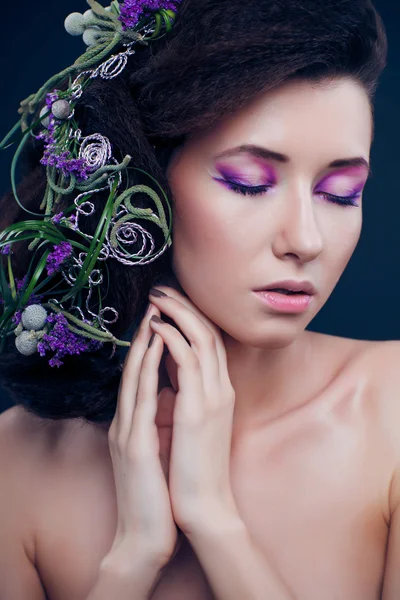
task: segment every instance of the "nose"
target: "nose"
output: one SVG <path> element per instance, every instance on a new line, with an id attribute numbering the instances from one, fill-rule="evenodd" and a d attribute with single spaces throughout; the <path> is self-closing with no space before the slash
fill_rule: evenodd
<path id="1" fill-rule="evenodd" d="M 281 259 L 292 257 L 303 263 L 312 261 L 322 252 L 323 246 L 323 236 L 315 214 L 315 206 L 310 195 L 297 193 L 283 199 L 283 209 L 281 213 L 273 244 L 273 251 L 276 256 Z"/>

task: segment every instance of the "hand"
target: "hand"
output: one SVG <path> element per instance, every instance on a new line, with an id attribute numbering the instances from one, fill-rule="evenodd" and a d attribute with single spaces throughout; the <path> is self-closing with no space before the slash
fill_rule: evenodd
<path id="1" fill-rule="evenodd" d="M 120 385 L 116 412 L 108 433 L 108 438 L 114 473 L 118 510 L 117 530 L 112 550 L 120 554 L 133 549 L 153 558 L 161 568 L 168 562 L 178 546 L 177 528 L 173 518 L 167 483 L 167 467 L 169 460 L 171 435 L 161 413 L 159 417 L 159 429 L 156 423 L 156 416 L 158 408 L 157 388 L 159 379 L 158 372 L 164 346 L 162 338 L 156 334 L 150 348 L 147 347 L 153 331 L 149 328 L 149 319 L 154 315 L 160 315 L 158 308 L 151 305 L 143 320 L 126 358 Z"/>
<path id="2" fill-rule="evenodd" d="M 150 299 L 161 311 L 175 322 L 184 335 L 170 324 L 150 321 L 151 328 L 161 336 L 170 353 L 166 363 L 174 389 L 165 387 L 160 393 L 175 397 L 169 479 L 169 491 L 174 520 L 187 536 L 208 520 L 218 516 L 238 514 L 231 489 L 229 473 L 232 430 L 235 395 L 228 373 L 226 352 L 220 331 L 191 301 L 176 290 L 159 285 L 158 290 L 167 293 L 167 297 L 158 297 L 151 294 Z M 176 366 L 176 374 L 172 372 L 171 359 Z"/>

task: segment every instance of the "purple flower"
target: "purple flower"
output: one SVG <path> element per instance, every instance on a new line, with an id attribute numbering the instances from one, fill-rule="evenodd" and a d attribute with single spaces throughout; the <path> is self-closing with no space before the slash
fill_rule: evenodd
<path id="1" fill-rule="evenodd" d="M 77 224 L 77 216 L 73 214 L 69 217 L 68 221 L 69 220 L 71 224 L 73 229 L 77 229 L 78 225 Z"/>
<path id="2" fill-rule="evenodd" d="M 12 322 L 17 325 L 21 322 L 22 312 L 22 310 L 18 310 L 13 316 L 12 318 Z"/>
<path id="3" fill-rule="evenodd" d="M 33 304 L 41 304 L 44 297 L 45 296 L 32 294 L 27 301 L 26 306 Z M 15 284 L 17 293 L 21 293 L 26 284 L 26 275 L 21 279 L 15 277 Z M 11 320 L 17 325 L 18 325 L 20 321 L 20 317 L 19 315 L 20 311 L 16 311 Z M 4 298 L 0 297 L 0 306 L 4 304 Z M 8 283 L 8 287 L 10 288 L 10 284 Z"/>
<path id="4" fill-rule="evenodd" d="M 53 109 L 52 108 L 52 105 L 55 101 L 59 99 L 59 95 L 57 90 L 53 90 L 53 92 L 49 92 L 46 96 L 46 105 L 49 110 Z"/>
<path id="5" fill-rule="evenodd" d="M 61 151 L 57 144 L 56 134 L 58 126 L 56 122 L 56 118 L 50 113 L 48 126 L 37 135 L 33 136 L 38 140 L 42 140 L 45 142 L 44 153 L 40 163 L 46 166 L 51 166 L 60 170 L 64 176 L 68 177 L 71 173 L 75 174 L 79 182 L 87 180 L 89 176 L 89 166 L 84 158 L 74 158 L 69 150 Z M 46 95 L 46 106 L 50 111 L 53 103 L 59 98 L 56 90 Z"/>
<path id="6" fill-rule="evenodd" d="M 15 278 L 16 288 L 17 293 L 21 293 L 26 285 L 26 279 L 27 275 L 22 278 L 23 279 Z M 40 304 L 42 301 L 43 297 L 42 295 L 38 295 L 32 294 L 29 298 L 26 305 L 36 304 Z"/>
<path id="7" fill-rule="evenodd" d="M 142 16 L 150 12 L 154 12 L 161 9 L 176 11 L 178 5 L 182 0 L 126 0 L 121 6 L 119 20 L 122 22 L 123 30 L 129 29 L 136 26 Z"/>
<path id="8" fill-rule="evenodd" d="M 26 276 L 27 278 L 26 274 L 22 279 L 16 278 L 15 277 L 16 288 L 17 292 L 21 292 L 24 287 L 26 283 Z"/>
<path id="9" fill-rule="evenodd" d="M 67 258 L 72 254 L 72 245 L 68 242 L 62 242 L 58 245 L 54 245 L 54 251 L 48 255 L 46 263 L 47 267 L 47 274 L 51 275 L 58 271 Z"/>
<path id="10" fill-rule="evenodd" d="M 27 307 L 28 306 L 32 304 L 41 304 L 44 297 L 43 295 L 36 295 L 32 294 L 29 298 L 27 303 Z"/>
<path id="11" fill-rule="evenodd" d="M 46 352 L 55 352 L 54 356 L 50 359 L 49 364 L 52 367 L 59 367 L 64 364 L 61 359 L 68 355 L 79 355 L 84 352 L 89 352 L 98 350 L 102 345 L 102 343 L 71 332 L 68 327 L 68 322 L 65 316 L 61 313 L 57 314 L 50 314 L 45 320 L 53 326 L 50 332 L 44 335 L 38 345 L 38 350 L 41 357 L 45 356 Z"/>
<path id="12" fill-rule="evenodd" d="M 15 279 L 15 288 L 19 294 L 23 291 L 26 286 L 26 275 L 21 279 L 20 280 L 17 276 Z M 28 302 L 25 304 L 28 306 L 31 304 L 41 304 L 43 297 L 44 296 L 38 296 L 34 294 L 33 293 L 30 297 L 29 295 Z"/>
<path id="13" fill-rule="evenodd" d="M 59 224 L 61 220 L 64 216 L 64 214 L 65 213 L 61 212 L 53 216 L 51 220 L 54 224 Z"/>
<path id="14" fill-rule="evenodd" d="M 54 147 L 54 144 L 51 144 L 45 148 L 43 157 L 40 162 L 44 165 L 54 166 L 55 168 L 60 169 L 64 176 L 67 176 L 74 173 L 79 181 L 87 180 L 89 176 L 88 170 L 89 166 L 84 158 L 73 158 L 72 155 L 69 151 L 65 151 L 60 154 L 57 154 L 58 149 Z"/>
<path id="15" fill-rule="evenodd" d="M 12 245 L 8 244 L 0 248 L 0 254 L 7 255 L 9 255 L 11 251 L 11 246 Z"/>

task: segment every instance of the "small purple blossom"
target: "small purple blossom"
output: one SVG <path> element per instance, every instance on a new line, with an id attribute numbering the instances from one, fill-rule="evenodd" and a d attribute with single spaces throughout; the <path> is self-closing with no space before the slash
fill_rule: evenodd
<path id="1" fill-rule="evenodd" d="M 62 359 L 67 355 L 79 355 L 84 352 L 89 352 L 98 350 L 102 345 L 102 343 L 71 332 L 68 326 L 68 322 L 65 316 L 61 313 L 57 314 L 49 314 L 46 320 L 49 324 L 53 326 L 49 333 L 45 334 L 38 344 L 38 350 L 41 357 L 45 356 L 46 352 L 55 352 L 54 356 L 49 361 L 50 367 L 59 367 L 63 365 Z"/>
<path id="2" fill-rule="evenodd" d="M 68 221 L 69 220 L 71 224 L 73 229 L 77 229 L 78 225 L 77 224 L 77 216 L 73 214 L 69 217 Z"/>
<path id="3" fill-rule="evenodd" d="M 52 166 L 60 170 L 64 176 L 68 176 L 72 173 L 76 175 L 78 181 L 82 181 L 87 180 L 89 176 L 89 171 L 88 173 L 89 166 L 84 158 L 73 158 L 71 153 L 68 150 L 61 153 L 62 154 L 57 154 L 57 148 L 52 144 L 45 148 L 44 155 L 40 162 L 44 165 Z"/>
<path id="4" fill-rule="evenodd" d="M 142 15 L 162 9 L 177 11 L 177 6 L 182 0 L 126 0 L 120 7 L 120 16 L 118 17 L 122 24 L 124 30 L 132 28 L 136 26 L 142 16 Z"/>
<path id="5" fill-rule="evenodd" d="M 27 307 L 28 306 L 32 304 L 41 304 L 44 297 L 43 295 L 36 295 L 32 294 L 29 298 L 27 303 Z"/>
<path id="6" fill-rule="evenodd" d="M 52 106 L 52 105 L 55 101 L 59 99 L 59 95 L 57 90 L 53 90 L 53 92 L 49 92 L 46 96 L 46 105 L 49 110 L 51 110 Z"/>
<path id="7" fill-rule="evenodd" d="M 16 292 L 20 295 L 26 285 L 26 275 L 21 279 L 15 277 L 15 282 Z M 26 306 L 33 304 L 40 304 L 45 296 L 32 294 L 27 301 Z M 18 310 L 12 318 L 12 321 L 18 325 L 20 320 L 18 316 Z M 4 299 L 0 295 L 0 306 L 4 304 Z M 10 288 L 10 284 L 8 282 L 8 288 Z"/>
<path id="8" fill-rule="evenodd" d="M 21 321 L 22 314 L 22 310 L 18 310 L 13 316 L 12 318 L 12 322 L 16 325 L 20 325 L 19 324 Z"/>
<path id="9" fill-rule="evenodd" d="M 65 213 L 61 212 L 53 216 L 51 220 L 54 224 L 59 224 L 61 220 L 64 216 L 64 214 Z"/>
<path id="10" fill-rule="evenodd" d="M 56 146 L 56 138 L 55 140 L 56 126 L 55 117 L 50 113 L 48 117 L 49 123 L 39 134 L 34 136 L 36 139 L 45 141 L 46 145 L 49 149 Z"/>
<path id="11" fill-rule="evenodd" d="M 40 140 L 46 140 L 47 138 L 47 133 L 44 131 L 42 131 L 38 134 L 34 135 L 35 139 Z"/>
<path id="12" fill-rule="evenodd" d="M 16 278 L 15 277 L 16 291 L 20 294 L 26 286 L 26 280 L 27 276 L 25 275 L 22 279 Z M 29 298 L 26 304 L 28 306 L 32 304 L 40 304 L 43 298 L 43 296 L 42 295 L 38 295 L 32 294 Z"/>
<path id="13" fill-rule="evenodd" d="M 62 242 L 58 245 L 54 245 L 54 251 L 48 255 L 46 263 L 47 265 L 47 274 L 51 275 L 58 271 L 67 258 L 72 254 L 72 245 L 68 242 Z"/>
<path id="14" fill-rule="evenodd" d="M 47 127 L 34 137 L 38 140 L 42 140 L 45 142 L 44 153 L 40 163 L 46 166 L 51 166 L 60 170 L 64 176 L 68 177 L 72 172 L 76 177 L 79 182 L 87 180 L 89 176 L 89 166 L 87 162 L 84 158 L 74 158 L 69 150 L 61 151 L 57 145 L 56 132 L 58 126 L 56 118 L 50 112 L 49 117 L 49 123 Z M 54 102 L 59 99 L 57 90 L 46 95 L 46 106 L 50 111 Z"/>
<path id="15" fill-rule="evenodd" d="M 21 292 L 25 285 L 27 276 L 25 275 L 22 279 L 16 278 L 15 277 L 16 288 L 17 292 Z"/>
<path id="16" fill-rule="evenodd" d="M 0 248 L 0 254 L 7 255 L 9 255 L 11 251 L 11 246 L 12 245 L 8 244 Z"/>

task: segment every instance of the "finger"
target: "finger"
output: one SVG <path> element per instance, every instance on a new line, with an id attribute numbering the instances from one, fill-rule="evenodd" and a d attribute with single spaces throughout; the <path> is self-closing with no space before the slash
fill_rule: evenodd
<path id="1" fill-rule="evenodd" d="M 159 289 L 165 293 L 171 298 L 174 298 L 195 314 L 200 320 L 215 336 L 218 355 L 220 366 L 226 362 L 226 352 L 221 333 L 221 329 L 216 325 L 196 306 L 193 303 L 189 298 L 173 288 L 161 285 L 157 285 L 156 289 Z M 154 299 L 157 306 L 162 309 L 161 305 L 156 300 L 158 299 L 151 296 L 151 302 Z"/>
<path id="2" fill-rule="evenodd" d="M 222 338 L 221 333 L 221 329 L 206 316 L 189 298 L 173 288 L 161 285 L 157 285 L 156 289 L 161 290 L 171 298 L 174 298 L 180 302 L 195 314 L 200 320 L 215 336 L 218 341 L 225 347 Z M 151 300 L 153 303 L 153 296 L 151 296 Z"/>
<path id="3" fill-rule="evenodd" d="M 169 350 L 170 354 L 177 366 L 177 374 L 179 390 L 177 397 L 182 396 L 190 399 L 190 407 L 180 407 L 177 400 L 176 410 L 186 412 L 187 408 L 191 415 L 198 415 L 203 411 L 202 399 L 204 395 L 203 380 L 199 358 L 196 355 L 181 334 L 173 327 L 166 323 L 158 323 L 151 321 L 151 326 L 163 339 Z"/>
<path id="4" fill-rule="evenodd" d="M 176 393 L 172 387 L 166 386 L 159 392 L 158 396 L 157 409 L 157 413 L 155 419 L 155 423 L 158 428 L 171 428 L 173 425 L 173 415 L 176 397 Z"/>
<path id="5" fill-rule="evenodd" d="M 163 352 L 164 344 L 163 340 L 159 335 L 155 334 L 151 345 L 147 350 L 143 359 L 140 371 L 137 394 L 136 406 L 133 417 L 129 443 L 133 444 L 138 451 L 139 449 L 142 457 L 150 451 L 153 454 L 154 447 L 151 441 L 158 443 L 156 439 L 157 435 L 155 425 L 155 421 L 158 405 L 158 398 L 159 368 Z M 153 441 L 150 436 L 154 436 Z"/>
<path id="6" fill-rule="evenodd" d="M 220 329 L 205 315 L 201 311 L 189 298 L 173 288 L 161 285 L 157 285 L 156 289 L 159 289 L 165 293 L 171 298 L 175 298 L 175 299 L 183 304 L 197 316 L 203 323 L 207 327 L 217 336 L 220 334 Z M 151 296 L 151 301 L 153 301 L 153 296 Z"/>
<path id="7" fill-rule="evenodd" d="M 153 332 L 149 325 L 150 318 L 154 315 L 159 315 L 159 309 L 150 303 L 149 308 L 141 323 L 139 328 L 132 341 L 125 361 L 120 383 L 116 411 L 113 421 L 110 428 L 110 434 L 118 437 L 121 441 L 126 440 L 129 435 L 136 403 L 137 391 L 140 372 L 143 358 L 148 348 L 148 343 Z"/>
<path id="8" fill-rule="evenodd" d="M 181 301 L 171 297 L 162 297 L 157 304 L 159 309 L 168 316 L 172 318 L 190 342 L 190 345 L 199 358 L 202 368 L 204 390 L 208 385 L 215 389 L 216 384 L 220 378 L 220 362 L 217 351 L 217 341 L 213 332 L 184 304 Z M 156 303 L 159 298 L 151 296 L 151 301 Z"/>

